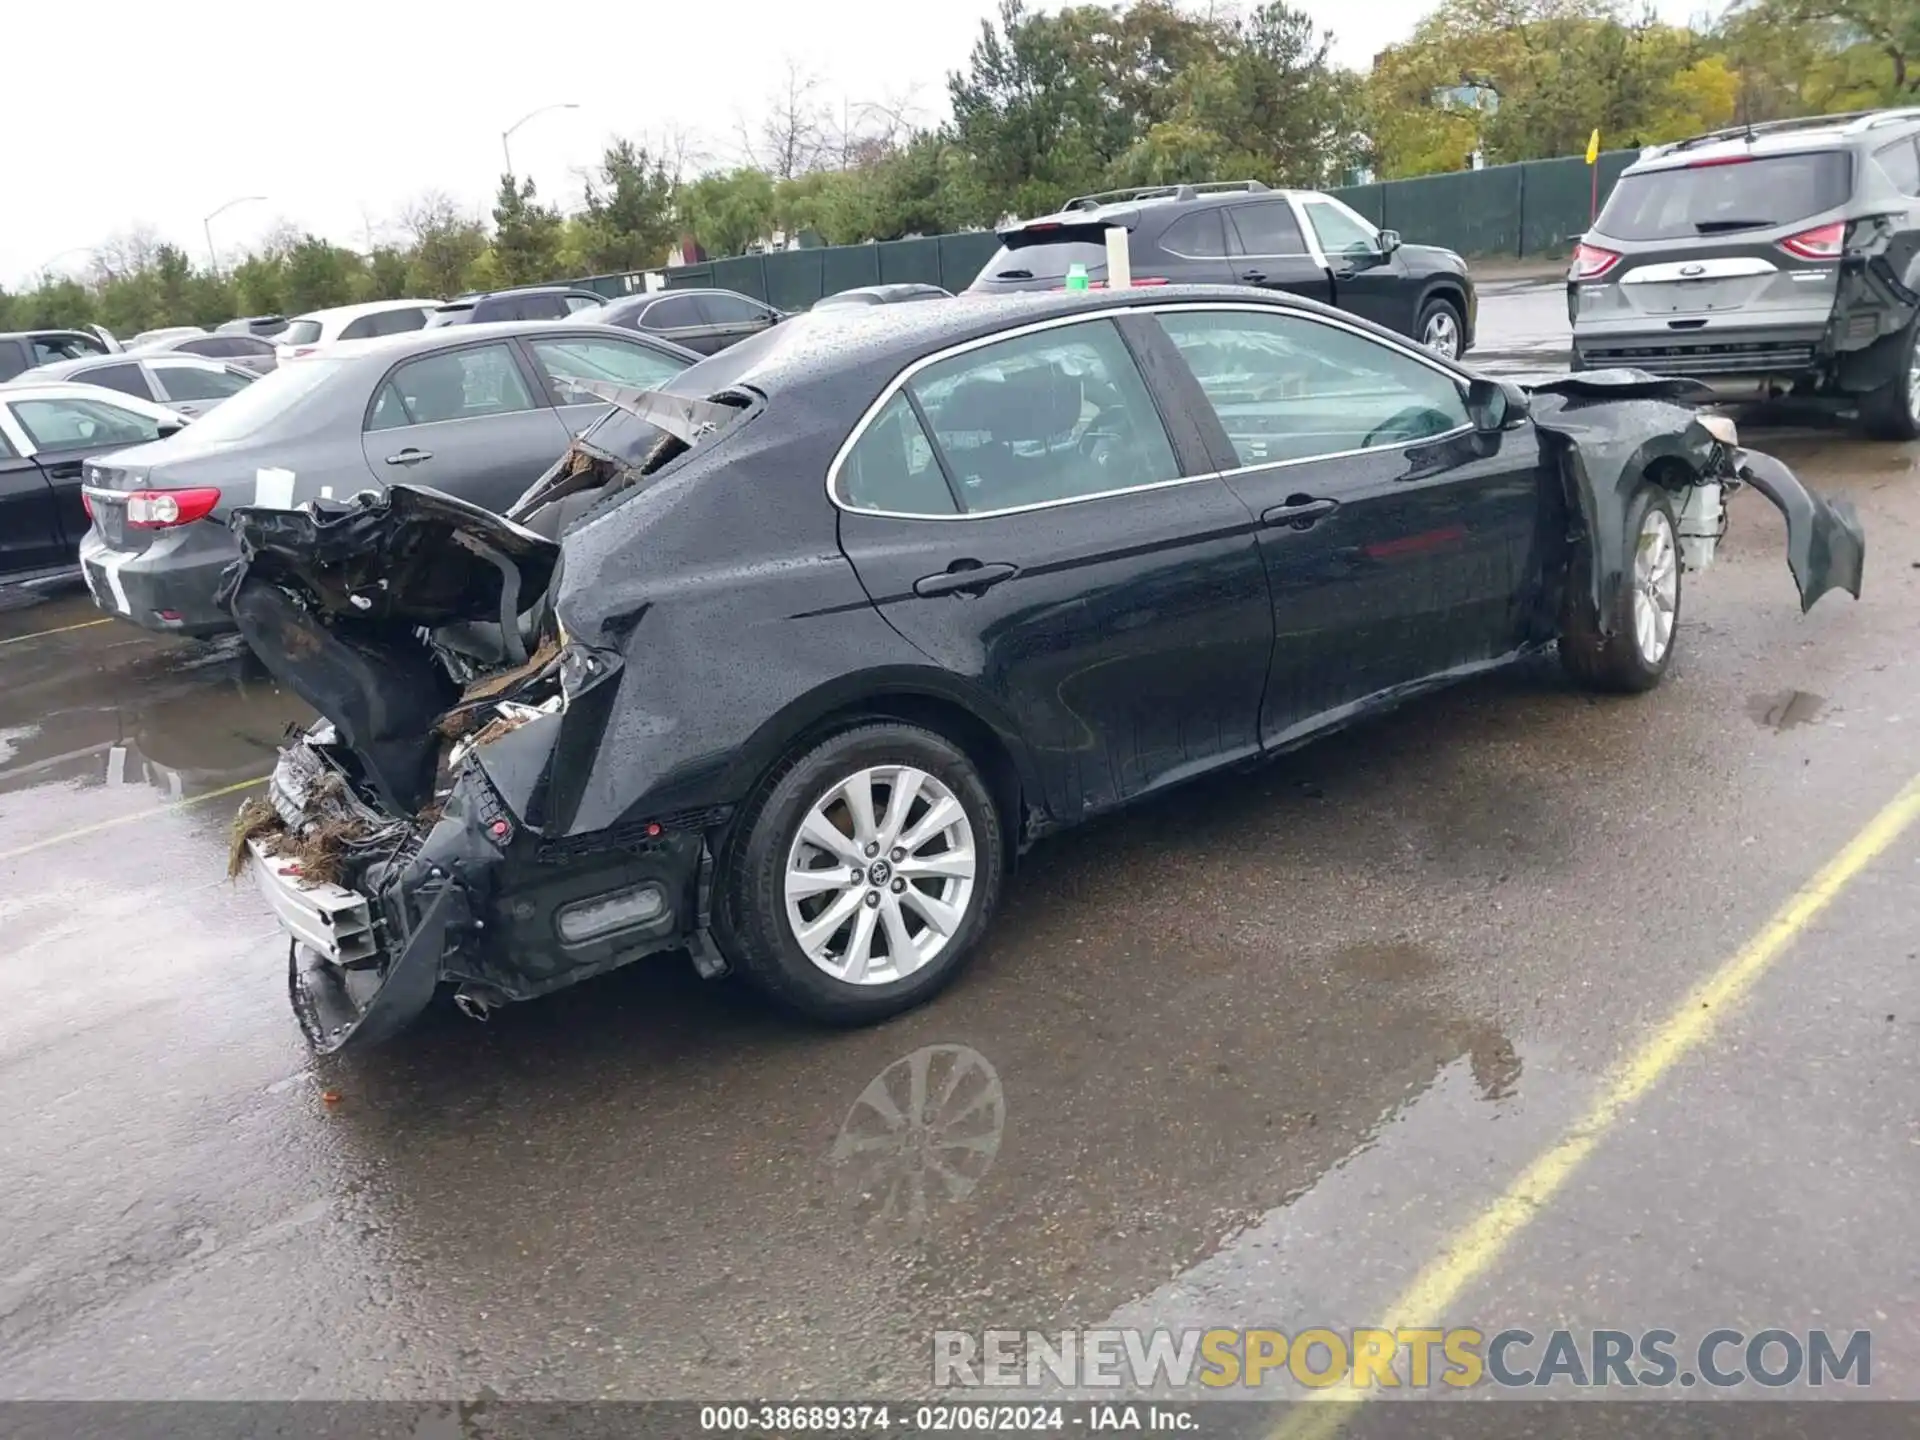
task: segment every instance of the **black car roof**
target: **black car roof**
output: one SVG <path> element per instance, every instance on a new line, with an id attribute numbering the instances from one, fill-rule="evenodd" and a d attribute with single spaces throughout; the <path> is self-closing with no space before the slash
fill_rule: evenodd
<path id="1" fill-rule="evenodd" d="M 811 390 L 818 383 L 870 367 L 893 373 L 923 356 L 1025 325 L 1062 317 L 1090 315 L 1184 302 L 1223 302 L 1332 318 L 1348 326 L 1375 332 L 1392 343 L 1406 347 L 1412 342 L 1333 307 L 1299 297 L 1249 287 L 1212 285 L 1134 287 L 1124 291 L 965 293 L 938 304 L 819 307 L 792 318 L 710 358 L 671 383 L 674 392 L 711 394 L 741 384 L 773 397 L 785 391 Z"/>

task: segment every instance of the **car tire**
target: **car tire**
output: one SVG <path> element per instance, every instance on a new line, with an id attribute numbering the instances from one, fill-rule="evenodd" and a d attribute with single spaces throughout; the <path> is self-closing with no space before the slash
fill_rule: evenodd
<path id="1" fill-rule="evenodd" d="M 1904 363 L 1894 379 L 1862 397 L 1859 408 L 1861 421 L 1870 436 L 1877 439 L 1905 442 L 1920 439 L 1920 316 L 1905 329 L 1901 354 Z"/>
<path id="2" fill-rule="evenodd" d="M 735 969 L 777 1004 L 822 1023 L 849 1026 L 876 1022 L 929 1000 L 960 972 L 997 910 L 1006 865 L 1001 819 L 980 770 L 962 750 L 931 730 L 899 722 L 877 722 L 830 734 L 781 764 L 742 813 L 723 876 L 725 918 L 717 937 Z M 898 822 L 892 814 L 900 775 L 912 772 L 915 798 Z M 825 927 L 829 912 L 852 903 L 833 928 L 802 942 L 807 926 Z M 864 786 L 871 828 L 848 799 Z M 831 847 L 813 843 L 823 822 L 839 833 Z M 889 836 L 909 843 L 867 853 Z M 856 856 L 867 869 L 858 883 L 851 879 Z M 917 867 L 912 877 L 891 872 L 894 864 Z M 938 827 L 913 844 L 924 822 Z M 943 935 L 930 918 L 937 913 L 948 927 Z M 929 864 L 942 868 L 938 875 L 918 869 Z"/>
<path id="3" fill-rule="evenodd" d="M 1590 598 L 1591 548 L 1582 544 L 1570 569 L 1558 647 L 1564 671 L 1582 689 L 1606 693 L 1641 693 L 1657 686 L 1666 672 L 1678 639 L 1682 592 L 1682 570 L 1676 523 L 1671 499 L 1663 488 L 1648 482 L 1633 497 L 1627 509 L 1627 571 L 1612 604 L 1610 634 L 1604 634 Z M 1662 610 L 1666 617 L 1663 630 L 1658 620 Z"/>
<path id="4" fill-rule="evenodd" d="M 1445 297 L 1432 297 L 1422 306 L 1415 328 L 1415 337 L 1423 346 L 1447 359 L 1458 360 L 1464 354 L 1465 346 L 1464 318 L 1458 306 Z"/>

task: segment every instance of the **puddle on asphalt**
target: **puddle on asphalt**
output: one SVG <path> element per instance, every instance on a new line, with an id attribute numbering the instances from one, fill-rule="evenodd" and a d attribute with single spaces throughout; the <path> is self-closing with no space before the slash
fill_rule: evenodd
<path id="1" fill-rule="evenodd" d="M 1825 704 L 1824 697 L 1798 690 L 1787 690 L 1750 697 L 1746 710 L 1751 718 L 1764 727 L 1781 732 L 1816 723 Z"/>
<path id="2" fill-rule="evenodd" d="M 1362 979 L 1380 981 L 1402 981 L 1422 978 L 1432 974 L 1439 967 L 1435 958 L 1425 947 L 1402 941 L 1380 943 L 1362 943 L 1345 946 L 1334 952 L 1331 964 Z"/>

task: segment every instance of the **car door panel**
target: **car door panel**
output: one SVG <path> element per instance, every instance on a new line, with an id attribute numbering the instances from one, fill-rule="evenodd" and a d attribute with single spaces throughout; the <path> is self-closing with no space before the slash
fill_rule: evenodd
<path id="1" fill-rule="evenodd" d="M 1302 218 L 1325 257 L 1333 283 L 1334 303 L 1342 309 L 1409 336 L 1414 333 L 1419 289 L 1399 255 L 1383 253 L 1373 235 L 1348 213 L 1324 200 L 1306 200 L 1301 206 Z"/>
<path id="2" fill-rule="evenodd" d="M 1260 522 L 1259 539 L 1274 609 L 1275 643 L 1262 709 L 1261 733 L 1267 746 L 1283 746 L 1368 702 L 1510 653 L 1523 642 L 1541 536 L 1538 449 L 1526 429 L 1486 434 L 1471 429 L 1455 374 L 1351 328 L 1295 314 L 1200 307 L 1159 317 L 1206 397 L 1224 480 Z"/>
<path id="3" fill-rule="evenodd" d="M 73 548 L 62 531 L 54 489 L 36 461 L 0 450 L 0 583 L 55 568 L 73 561 Z"/>
<path id="4" fill-rule="evenodd" d="M 1229 268 L 1233 282 L 1296 295 L 1326 303 L 1333 302 L 1333 283 L 1324 262 L 1310 251 L 1290 204 L 1285 199 L 1272 199 L 1231 207 L 1225 213 Z"/>
<path id="5" fill-rule="evenodd" d="M 997 344 L 929 369 L 878 413 L 839 470 L 841 544 L 882 616 L 935 664 L 978 685 L 1019 722 L 1042 772 L 1048 810 L 1059 818 L 1075 818 L 1258 750 L 1257 714 L 1272 632 L 1265 577 L 1247 510 L 1198 454 L 1172 444 L 1147 387 L 1108 321 L 1097 321 Z M 1058 360 L 1096 326 L 1105 332 L 1089 358 Z M 1076 489 L 1073 498 L 1033 500 L 1045 484 Z M 889 480 L 872 488 L 873 468 Z"/>
<path id="6" fill-rule="evenodd" d="M 495 510 L 505 510 L 560 456 L 572 437 L 559 416 L 544 400 L 542 383 L 513 345 L 497 341 L 436 353 L 399 363 L 377 389 L 362 442 L 367 465 L 382 484 L 402 483 L 432 487 Z"/>

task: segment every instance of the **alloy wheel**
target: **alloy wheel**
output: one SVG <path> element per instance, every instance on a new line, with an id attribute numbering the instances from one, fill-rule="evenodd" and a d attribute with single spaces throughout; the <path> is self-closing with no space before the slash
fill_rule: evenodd
<path id="1" fill-rule="evenodd" d="M 1458 358 L 1460 345 L 1459 327 L 1451 311 L 1444 308 L 1438 308 L 1428 317 L 1421 340 L 1431 350 L 1448 359 Z"/>
<path id="2" fill-rule="evenodd" d="M 875 986 L 902 980 L 932 962 L 950 943 L 967 918 L 974 893 L 977 860 L 972 826 L 960 801 L 938 777 L 909 765 L 884 765 L 862 769 L 830 786 L 806 811 L 788 854 L 784 877 L 785 912 L 792 936 L 810 961 L 825 974 L 852 985 Z"/>
<path id="3" fill-rule="evenodd" d="M 1651 668 L 1662 663 L 1671 645 L 1678 597 L 1678 556 L 1671 522 L 1663 509 L 1649 508 L 1640 525 L 1633 565 L 1633 616 L 1636 644 L 1643 662 Z"/>

